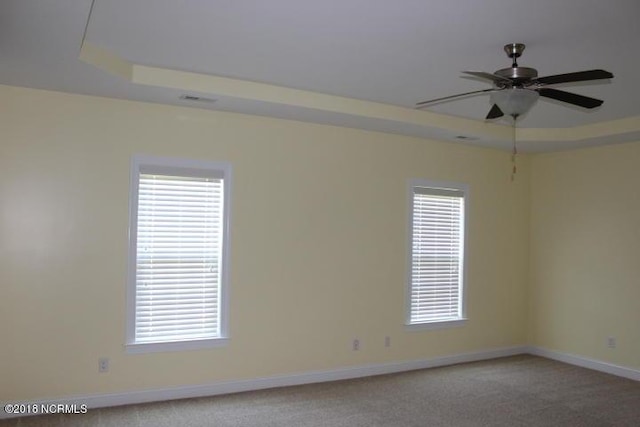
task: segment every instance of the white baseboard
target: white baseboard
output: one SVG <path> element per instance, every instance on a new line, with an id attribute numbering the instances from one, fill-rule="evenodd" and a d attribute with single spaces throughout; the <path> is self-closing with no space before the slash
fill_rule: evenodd
<path id="1" fill-rule="evenodd" d="M 510 356 L 520 354 L 531 354 L 635 380 L 640 382 L 640 371 L 579 356 L 533 346 L 515 346 L 453 355 L 429 359 L 366 365 L 321 371 L 274 376 L 245 380 L 222 382 L 199 385 L 160 389 L 132 391 L 118 393 L 80 396 L 23 402 L 2 402 L 3 406 L 8 403 L 46 405 L 57 404 L 78 406 L 85 404 L 89 409 L 188 398 L 212 396 L 247 391 L 348 379 L 437 367 Z M 9 414 L 1 412 L 0 419 L 9 418 L 30 414 Z"/>
<path id="2" fill-rule="evenodd" d="M 618 376 L 628 378 L 633 380 L 640 381 L 640 370 L 633 369 L 576 355 L 564 353 L 539 347 L 532 346 L 527 348 L 526 352 L 530 354 L 547 358 L 578 366 L 599 371 Z"/>
<path id="3" fill-rule="evenodd" d="M 81 396 L 24 402 L 10 402 L 18 404 L 43 405 L 57 404 L 78 406 L 85 404 L 90 410 L 97 408 L 189 398 L 200 397 L 287 386 L 333 381 L 437 367 L 509 356 L 526 353 L 529 349 L 523 346 L 502 348 L 445 356 L 432 359 L 396 362 L 341 368 L 332 370 L 273 376 L 246 380 L 232 381 L 181 387 L 150 390 L 131 391 L 118 393 Z M 30 414 L 12 414 L 0 413 L 0 419 L 21 416 Z"/>

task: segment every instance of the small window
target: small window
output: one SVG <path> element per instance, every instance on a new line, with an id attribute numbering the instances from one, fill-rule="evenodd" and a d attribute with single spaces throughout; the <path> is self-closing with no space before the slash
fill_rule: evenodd
<path id="1" fill-rule="evenodd" d="M 137 157 L 133 159 L 132 178 L 130 232 L 130 258 L 128 294 L 127 349 L 132 352 L 179 350 L 220 345 L 227 336 L 226 314 L 226 278 L 227 274 L 230 168 L 227 164 L 156 158 Z"/>
<path id="2" fill-rule="evenodd" d="M 407 324 L 419 326 L 445 326 L 458 323 L 464 320 L 464 295 L 463 291 L 465 208 L 466 189 L 463 185 L 430 183 L 425 181 L 414 181 L 410 186 L 411 219 L 410 224 L 410 263 L 407 311 Z"/>

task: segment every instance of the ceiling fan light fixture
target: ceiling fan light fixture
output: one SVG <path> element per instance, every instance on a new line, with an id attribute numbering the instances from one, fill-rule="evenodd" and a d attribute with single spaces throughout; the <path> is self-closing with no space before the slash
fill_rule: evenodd
<path id="1" fill-rule="evenodd" d="M 514 117 L 520 116 L 526 113 L 535 104 L 539 97 L 539 93 L 536 91 L 528 89 L 514 87 L 500 90 L 491 93 L 491 102 L 497 105 L 504 114 Z"/>

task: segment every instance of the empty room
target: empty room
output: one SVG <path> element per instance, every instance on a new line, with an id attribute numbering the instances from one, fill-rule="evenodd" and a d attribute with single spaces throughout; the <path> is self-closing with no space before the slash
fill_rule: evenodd
<path id="1" fill-rule="evenodd" d="M 560 0 L 412 1 L 355 0 L 297 1 L 7 0 L 0 3 L 0 287 L 0 425 L 15 426 L 640 426 L 640 87 L 634 83 L 640 65 L 640 4 L 635 0 L 596 1 Z"/>

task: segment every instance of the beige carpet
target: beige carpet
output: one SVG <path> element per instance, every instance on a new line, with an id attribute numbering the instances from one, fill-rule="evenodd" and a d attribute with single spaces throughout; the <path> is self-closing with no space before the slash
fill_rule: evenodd
<path id="1" fill-rule="evenodd" d="M 421 426 L 570 426 L 640 426 L 640 382 L 625 379 L 533 356 L 516 356 L 507 358 L 397 374 L 204 398 L 91 410 L 85 415 L 64 415 L 29 417 L 1 421 L 0 426 L 147 426 L 151 427 L 174 426 L 274 426 L 324 426 L 328 427 Z"/>

